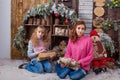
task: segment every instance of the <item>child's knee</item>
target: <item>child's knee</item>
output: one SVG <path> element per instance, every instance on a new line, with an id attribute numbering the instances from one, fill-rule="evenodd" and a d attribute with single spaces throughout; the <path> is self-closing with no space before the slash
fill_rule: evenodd
<path id="1" fill-rule="evenodd" d="M 87 72 L 86 74 L 86 71 L 81 69 L 79 72 L 72 73 L 68 76 L 70 76 L 70 79 L 75 80 L 81 79 L 86 76 Z"/>
<path id="2" fill-rule="evenodd" d="M 65 75 L 59 75 L 58 74 L 59 78 L 63 79 L 67 76 Z"/>
<path id="3" fill-rule="evenodd" d="M 52 67 L 49 67 L 45 69 L 45 72 L 50 73 L 52 72 Z"/>
<path id="4" fill-rule="evenodd" d="M 45 66 L 44 67 L 45 72 L 49 72 L 48 73 L 52 72 L 52 65 L 50 64 Z"/>

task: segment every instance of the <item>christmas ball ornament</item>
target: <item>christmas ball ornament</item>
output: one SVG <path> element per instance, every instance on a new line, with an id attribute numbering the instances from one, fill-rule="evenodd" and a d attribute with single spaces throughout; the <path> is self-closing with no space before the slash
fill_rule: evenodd
<path id="1" fill-rule="evenodd" d="M 108 23 L 106 22 L 104 24 L 106 27 Z"/>
<path id="2" fill-rule="evenodd" d="M 65 23 L 68 23 L 69 22 L 67 18 L 66 17 Z"/>
<path id="3" fill-rule="evenodd" d="M 107 4 L 108 8 L 110 5 L 108 2 Z"/>
<path id="4" fill-rule="evenodd" d="M 111 24 L 108 24 L 109 27 L 111 27 Z"/>
<path id="5" fill-rule="evenodd" d="M 57 13 L 55 13 L 55 16 L 58 17 L 60 15 Z"/>

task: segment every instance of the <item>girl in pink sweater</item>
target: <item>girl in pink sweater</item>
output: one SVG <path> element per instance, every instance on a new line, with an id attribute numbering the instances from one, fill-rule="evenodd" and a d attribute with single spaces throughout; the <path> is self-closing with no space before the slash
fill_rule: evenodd
<path id="1" fill-rule="evenodd" d="M 68 75 L 69 75 L 70 79 L 75 80 L 79 80 L 84 77 L 85 77 L 87 73 L 90 69 L 90 64 L 93 58 L 93 46 L 91 38 L 89 36 L 85 36 L 84 33 L 86 29 L 85 22 L 83 21 L 79 21 L 74 24 L 76 25 L 74 25 L 72 30 L 70 36 L 66 50 L 65 56 L 63 57 L 68 58 L 69 58 L 76 61 L 80 66 L 81 67 L 77 70 L 73 70 L 67 67 L 69 65 L 65 64 L 64 66 L 59 64 L 56 64 L 56 71 L 58 76 L 63 79 L 64 78 Z"/>

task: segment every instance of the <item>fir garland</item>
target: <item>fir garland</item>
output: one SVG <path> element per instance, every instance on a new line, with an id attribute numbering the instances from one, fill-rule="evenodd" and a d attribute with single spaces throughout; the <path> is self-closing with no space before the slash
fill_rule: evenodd
<path id="1" fill-rule="evenodd" d="M 74 22 L 73 23 L 77 21 L 78 20 L 77 15 L 77 14 L 74 9 L 71 9 L 64 5 L 63 3 L 57 4 L 51 1 L 52 2 L 49 2 L 45 4 L 39 4 L 33 7 L 29 10 L 27 12 L 25 16 L 23 21 L 26 21 L 29 17 L 33 16 L 31 17 L 40 16 L 41 16 L 45 18 L 48 16 L 50 16 L 54 11 L 54 15 L 55 14 L 61 15 L 61 16 L 66 18 L 70 20 L 70 22 Z"/>

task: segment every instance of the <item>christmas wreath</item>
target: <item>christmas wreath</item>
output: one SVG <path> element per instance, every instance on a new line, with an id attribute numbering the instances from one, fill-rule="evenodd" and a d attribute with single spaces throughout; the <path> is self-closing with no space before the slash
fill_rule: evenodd
<path id="1" fill-rule="evenodd" d="M 57 4 L 51 1 L 45 4 L 39 4 L 29 9 L 25 15 L 23 19 L 23 25 L 28 19 L 28 18 L 32 17 L 39 16 L 46 18 L 48 16 L 50 16 L 54 11 L 54 13 L 56 17 L 60 15 L 61 15 L 61 16 L 66 18 L 66 20 L 70 20 L 71 23 L 73 23 L 77 21 L 78 20 L 76 12 L 75 13 L 74 9 L 71 9 L 64 5 L 63 3 Z M 27 53 L 27 49 L 25 37 L 26 33 L 22 31 L 25 30 L 24 27 L 25 26 L 21 26 L 18 30 L 18 32 L 15 36 L 13 43 L 14 48 L 15 48 L 21 52 L 23 54 L 21 55 L 26 55 Z"/>
<path id="2" fill-rule="evenodd" d="M 24 27 L 22 26 L 21 25 L 18 29 L 17 35 L 16 33 L 14 40 L 13 41 L 13 47 L 21 52 L 23 56 L 26 56 L 27 54 L 26 55 L 27 51 L 27 47 L 25 37 L 26 36 Z"/>

